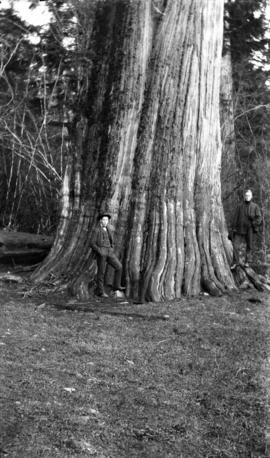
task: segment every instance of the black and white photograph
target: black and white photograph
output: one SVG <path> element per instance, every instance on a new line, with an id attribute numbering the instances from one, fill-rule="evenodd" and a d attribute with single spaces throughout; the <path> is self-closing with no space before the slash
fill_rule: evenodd
<path id="1" fill-rule="evenodd" d="M 270 458 L 270 0 L 0 0 L 0 458 Z"/>

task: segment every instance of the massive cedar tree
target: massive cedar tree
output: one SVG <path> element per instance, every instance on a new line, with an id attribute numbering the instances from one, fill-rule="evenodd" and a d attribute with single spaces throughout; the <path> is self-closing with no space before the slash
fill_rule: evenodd
<path id="1" fill-rule="evenodd" d="M 219 110 L 219 94 L 223 20 L 223 0 L 97 0 L 89 20 L 91 61 L 85 69 L 88 89 L 84 95 L 85 104 L 70 134 L 72 138 L 63 188 L 63 206 L 61 219 L 54 245 L 49 256 L 33 277 L 38 282 L 53 275 L 55 280 L 67 285 L 80 297 L 87 298 L 95 270 L 95 262 L 90 247 L 91 233 L 101 210 L 111 211 L 115 230 L 116 251 L 123 263 L 123 280 L 127 286 L 127 294 L 132 298 L 158 301 L 179 298 L 181 294 L 196 295 L 203 289 L 215 295 L 235 287 L 228 261 L 232 250 L 227 236 L 221 199 L 220 179 L 221 153 Z"/>

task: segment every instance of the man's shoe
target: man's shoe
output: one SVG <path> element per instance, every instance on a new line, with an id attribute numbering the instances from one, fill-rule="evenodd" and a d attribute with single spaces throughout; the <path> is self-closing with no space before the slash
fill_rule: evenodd
<path id="1" fill-rule="evenodd" d="M 109 297 L 107 293 L 103 292 L 104 293 L 100 293 L 99 296 L 100 297 L 104 298 L 108 298 Z"/>
<path id="2" fill-rule="evenodd" d="M 249 267 L 249 263 L 247 262 L 245 262 L 244 265 L 244 267 Z"/>
<path id="3" fill-rule="evenodd" d="M 120 287 L 116 287 L 115 290 L 118 291 L 116 290 L 120 291 L 123 291 L 127 288 L 124 286 L 118 286 Z"/>

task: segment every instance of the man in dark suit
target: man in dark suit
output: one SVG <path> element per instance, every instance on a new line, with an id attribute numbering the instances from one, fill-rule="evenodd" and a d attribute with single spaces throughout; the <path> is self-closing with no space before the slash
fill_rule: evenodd
<path id="1" fill-rule="evenodd" d="M 235 269 L 236 265 L 240 263 L 240 256 L 241 246 L 245 245 L 246 249 L 245 266 L 247 267 L 251 261 L 252 254 L 254 233 L 257 233 L 262 222 L 262 216 L 261 211 L 259 207 L 256 203 L 252 202 L 252 190 L 247 190 L 244 194 L 244 200 L 237 208 L 235 212 L 232 227 L 232 238 L 234 249 L 234 263 L 231 269 Z"/>
<path id="2" fill-rule="evenodd" d="M 121 284 L 122 269 L 122 265 L 120 261 L 114 252 L 114 248 L 112 232 L 108 226 L 109 220 L 111 219 L 111 215 L 107 213 L 104 213 L 99 215 L 99 222 L 96 228 L 94 229 L 91 240 L 91 246 L 96 255 L 98 271 L 97 274 L 97 294 L 102 297 L 108 297 L 105 291 L 104 286 L 104 280 L 107 264 L 111 265 L 115 270 L 115 285 L 114 289 L 121 291 L 125 289 Z"/>

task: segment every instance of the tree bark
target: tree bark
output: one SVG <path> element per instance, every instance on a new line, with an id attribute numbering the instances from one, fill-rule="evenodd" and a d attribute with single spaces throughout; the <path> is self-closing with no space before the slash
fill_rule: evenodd
<path id="1" fill-rule="evenodd" d="M 237 191 L 239 188 L 239 169 L 237 165 L 234 120 L 233 86 L 232 64 L 231 51 L 231 46 L 229 38 L 225 37 L 224 42 L 222 59 L 221 64 L 220 93 L 220 107 L 221 129 L 222 151 L 221 174 L 221 179 L 222 199 L 224 211 L 227 223 L 230 225 L 233 215 L 232 215 L 237 199 Z M 225 28 L 227 23 L 225 19 Z"/>
<path id="2" fill-rule="evenodd" d="M 219 115 L 219 93 L 222 38 L 223 4 L 220 0 L 163 1 L 139 0 L 98 1 L 92 30 L 91 51 L 94 58 L 86 76 L 88 91 L 85 95 L 85 110 L 70 130 L 69 162 L 67 167 L 62 196 L 62 217 L 55 242 L 50 254 L 42 266 L 33 276 L 34 281 L 42 281 L 50 274 L 71 288 L 73 292 L 82 298 L 89 297 L 89 283 L 95 275 L 95 262 L 90 249 L 90 238 L 99 211 L 111 211 L 116 237 L 116 250 L 123 263 L 127 294 L 134 299 L 158 301 L 180 298 L 181 294 L 196 295 L 202 288 L 213 294 L 220 294 L 235 287 L 229 264 L 231 246 L 228 240 L 221 200 L 220 178 L 221 150 Z"/>

